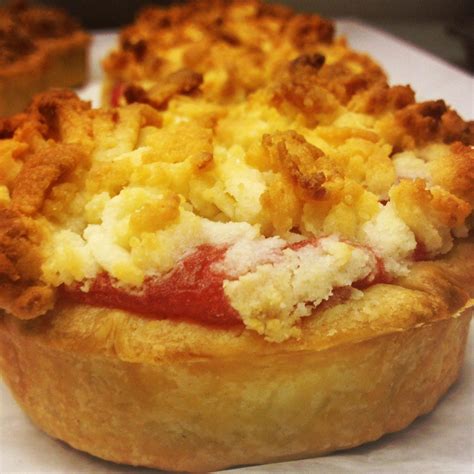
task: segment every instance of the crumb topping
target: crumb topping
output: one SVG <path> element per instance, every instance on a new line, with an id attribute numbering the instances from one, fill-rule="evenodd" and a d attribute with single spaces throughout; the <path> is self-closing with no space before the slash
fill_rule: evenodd
<path id="1" fill-rule="evenodd" d="M 54 91 L 38 96 L 26 113 L 0 122 L 0 218 L 6 220 L 0 238 L 0 306 L 18 317 L 38 317 L 53 306 L 57 288 L 80 288 L 84 295 L 110 280 L 123 292 L 144 288 L 154 296 L 150 282 L 166 280 L 200 248 L 226 248 L 225 256 L 211 270 L 222 276 L 220 289 L 234 312 L 238 313 L 245 327 L 276 343 L 299 335 L 301 320 L 312 315 L 314 308 L 339 293 L 356 298 L 360 287 L 378 281 L 375 275 L 383 273 L 387 280 L 409 274 L 411 264 L 423 248 L 425 258 L 434 258 L 451 250 L 454 239 L 467 236 L 472 225 L 474 152 L 471 146 L 472 127 L 441 101 L 417 104 L 409 86 L 389 86 L 381 69 L 365 55 L 352 52 L 342 40 L 333 40 L 333 29 L 327 21 L 250 1 L 242 2 L 213 2 L 213 9 L 201 5 L 149 11 L 122 35 L 122 50 L 116 54 L 129 62 L 125 69 L 134 79 L 126 85 L 123 105 L 109 109 L 93 109 L 70 92 Z M 252 44 L 262 45 L 255 55 L 266 58 L 251 89 L 244 86 L 249 77 L 235 74 L 224 95 L 223 81 L 211 82 L 223 72 L 221 59 L 232 49 L 228 65 Z M 211 47 L 198 69 L 190 65 L 187 50 L 212 37 Z M 141 81 L 153 57 L 160 72 L 153 84 Z M 157 46 L 165 59 L 149 51 Z M 278 63 L 279 74 L 268 73 Z M 252 68 L 241 69 L 252 76 Z"/>

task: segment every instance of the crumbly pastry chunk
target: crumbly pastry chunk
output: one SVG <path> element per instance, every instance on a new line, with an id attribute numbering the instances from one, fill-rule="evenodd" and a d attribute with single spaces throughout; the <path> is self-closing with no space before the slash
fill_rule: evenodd
<path id="1" fill-rule="evenodd" d="M 473 127 L 442 101 L 418 103 L 410 86 L 389 86 L 382 70 L 367 56 L 351 51 L 343 40 L 334 38 L 331 21 L 248 0 L 243 2 L 198 2 L 169 9 L 148 9 L 122 34 L 120 48 L 105 60 L 113 108 L 93 109 L 70 91 L 56 90 L 37 96 L 26 112 L 0 121 L 0 308 L 0 364 L 10 385 L 34 420 L 50 434 L 107 459 L 176 470 L 213 470 L 233 465 L 294 458 L 354 446 L 403 427 L 431 408 L 455 379 L 461 363 L 470 317 L 466 311 L 474 292 L 474 245 L 471 238 L 474 172 Z M 42 395 L 43 380 L 57 379 L 51 402 Z M 70 392 L 78 379 L 86 390 Z M 78 412 L 89 430 L 77 427 Z M 182 415 L 196 405 L 195 417 Z"/>
<path id="2" fill-rule="evenodd" d="M 22 111 L 29 103 L 35 94 L 50 87 L 78 87 L 87 80 L 87 52 L 90 39 L 75 20 L 61 10 L 47 7 L 29 6 L 25 1 L 12 1 L 9 5 L 0 9 L 0 116 L 7 116 Z"/>

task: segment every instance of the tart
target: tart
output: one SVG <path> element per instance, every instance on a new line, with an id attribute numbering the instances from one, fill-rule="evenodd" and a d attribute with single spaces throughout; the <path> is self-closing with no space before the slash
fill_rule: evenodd
<path id="1" fill-rule="evenodd" d="M 76 448 L 115 462 L 181 471 L 207 471 L 238 465 L 302 458 L 356 446 L 407 426 L 417 417 L 431 410 L 457 377 L 463 360 L 474 291 L 474 241 L 472 235 L 474 159 L 472 126 L 442 101 L 417 102 L 409 86 L 389 86 L 379 67 L 355 67 L 356 54 L 330 55 L 330 48 L 349 49 L 340 42 L 323 51 L 299 51 L 254 90 L 226 99 L 205 90 L 206 77 L 190 93 L 168 88 L 166 102 L 152 101 L 145 86 L 134 100 L 120 99 L 116 107 L 95 109 L 71 92 L 58 90 L 38 95 L 26 112 L 0 122 L 1 209 L 0 366 L 3 377 L 24 410 L 42 430 Z M 255 15 L 261 4 L 240 1 L 234 6 Z M 191 75 L 181 69 L 169 74 Z"/>
<path id="2" fill-rule="evenodd" d="M 22 111 L 29 103 L 35 94 L 50 87 L 77 87 L 83 85 L 87 78 L 87 58 L 90 36 L 82 30 L 77 22 L 61 10 L 47 7 L 28 6 L 23 2 L 12 2 L 11 6 L 0 9 L 0 116 L 7 116 Z"/>

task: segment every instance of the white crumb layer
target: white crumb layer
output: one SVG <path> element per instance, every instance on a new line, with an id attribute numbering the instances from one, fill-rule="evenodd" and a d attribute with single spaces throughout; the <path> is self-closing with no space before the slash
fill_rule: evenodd
<path id="1" fill-rule="evenodd" d="M 177 262 L 202 244 L 219 245 L 233 245 L 237 242 L 249 242 L 258 238 L 260 234 L 258 226 L 242 222 L 221 223 L 198 217 L 183 208 L 180 209 L 180 217 L 177 222 L 162 230 L 149 234 L 139 239 L 129 231 L 130 217 L 134 210 L 159 198 L 160 194 L 147 189 L 128 188 L 112 198 L 103 192 L 89 207 L 101 208 L 99 222 L 87 225 L 81 234 L 67 230 L 61 230 L 52 233 L 52 237 L 45 251 L 45 263 L 42 268 L 45 279 L 56 286 L 95 277 L 100 272 L 106 272 L 126 285 L 139 286 L 147 274 L 163 274 L 175 266 Z"/>
<path id="2" fill-rule="evenodd" d="M 287 242 L 280 238 L 276 237 L 254 240 L 241 240 L 235 243 L 226 253 L 224 260 L 214 265 L 214 270 L 218 272 L 222 272 L 230 277 L 238 277 L 254 270 L 259 265 L 266 263 L 271 263 L 282 258 L 281 250 L 286 246 Z"/>
<path id="3" fill-rule="evenodd" d="M 61 230 L 52 235 L 46 254 L 45 262 L 42 268 L 44 276 L 48 281 L 57 286 L 64 283 L 69 285 L 76 281 L 80 281 L 86 278 L 94 278 L 97 274 L 100 268 L 88 243 L 78 234 L 69 230 Z"/>
<path id="4" fill-rule="evenodd" d="M 416 247 L 417 243 L 414 234 L 405 223 L 398 215 L 392 204 L 388 203 L 386 206 L 382 207 L 381 211 L 362 226 L 362 240 L 378 254 L 383 260 L 386 271 L 395 276 L 402 276 L 407 274 L 409 270 L 409 259 Z"/>
<path id="5" fill-rule="evenodd" d="M 431 184 L 432 180 L 431 174 L 428 163 L 424 160 L 416 156 L 416 154 L 412 151 L 399 152 L 392 157 L 392 161 L 394 165 L 396 174 L 399 179 L 424 179 L 427 184 Z"/>
<path id="6" fill-rule="evenodd" d="M 252 271 L 233 281 L 228 280 L 224 281 L 224 290 L 232 306 L 239 312 L 246 327 L 256 331 L 270 341 L 279 342 L 298 335 L 301 331 L 295 324 L 302 318 L 310 315 L 315 307 L 331 296 L 334 288 L 349 286 L 354 282 L 363 279 L 375 270 L 376 260 L 371 252 L 363 248 L 355 247 L 340 241 L 335 237 L 328 237 L 320 240 L 317 246 L 308 245 L 296 250 L 288 248 L 282 251 L 283 257 L 276 262 L 259 265 Z"/>

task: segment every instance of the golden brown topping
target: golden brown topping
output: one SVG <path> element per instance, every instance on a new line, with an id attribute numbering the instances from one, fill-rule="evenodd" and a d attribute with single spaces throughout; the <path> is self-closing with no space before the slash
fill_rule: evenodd
<path id="1" fill-rule="evenodd" d="M 374 64 L 361 72 L 354 71 L 349 62 L 344 61 L 340 61 L 326 66 L 322 68 L 318 77 L 318 81 L 320 85 L 332 93 L 342 104 L 346 104 L 355 94 L 368 89 L 371 85 L 381 81 L 385 81 L 385 77 L 382 71 Z"/>
<path id="2" fill-rule="evenodd" d="M 288 33 L 297 48 L 307 48 L 315 45 L 321 42 L 329 43 L 333 40 L 334 32 L 334 26 L 332 22 L 316 15 L 295 15 L 289 22 L 287 28 Z"/>
<path id="3" fill-rule="evenodd" d="M 301 219 L 302 203 L 297 197 L 293 191 L 292 187 L 288 185 L 288 182 L 281 176 L 275 175 L 270 181 L 267 189 L 260 199 L 263 208 L 268 213 L 271 226 L 269 230 L 265 229 L 267 234 L 272 235 L 273 231 L 279 235 L 283 235 L 287 232 L 297 227 Z"/>
<path id="4" fill-rule="evenodd" d="M 331 114 L 336 110 L 339 105 L 335 97 L 322 87 L 321 87 L 318 76 L 319 69 L 318 65 L 320 61 L 316 60 L 309 64 L 305 61 L 301 60 L 290 63 L 289 74 L 285 75 L 280 82 L 276 85 L 271 101 L 272 104 L 280 110 L 292 115 L 292 109 L 295 109 L 304 115 L 307 121 L 312 125 L 318 122 L 318 118 L 322 115 Z"/>
<path id="5" fill-rule="evenodd" d="M 459 142 L 450 145 L 450 153 L 446 153 L 430 163 L 430 171 L 435 184 L 441 186 L 453 194 L 474 206 L 474 149 Z"/>
<path id="6" fill-rule="evenodd" d="M 203 94 L 224 102 L 241 99 L 279 73 L 284 63 L 307 51 L 317 51 L 316 47 L 323 47 L 332 42 L 334 29 L 332 22 L 313 15 L 296 15 L 285 7 L 269 6 L 258 0 L 224 2 L 220 1 L 207 2 L 201 1 L 187 3 L 167 9 L 148 8 L 141 13 L 134 24 L 122 31 L 119 50 L 112 53 L 105 61 L 105 68 L 112 78 L 121 82 L 134 83 L 138 81 L 155 82 L 169 74 L 183 68 L 191 68 L 204 76 Z"/>
<path id="7" fill-rule="evenodd" d="M 473 138 L 472 132 L 472 128 L 469 123 L 464 122 L 462 118 L 454 111 L 448 108 L 443 100 L 429 101 L 411 105 L 403 109 L 396 113 L 396 120 L 406 131 L 413 139 L 416 144 L 420 145 L 429 141 L 438 140 L 448 143 L 456 141 L 463 141 L 470 144 Z"/>
<path id="8" fill-rule="evenodd" d="M 379 83 L 385 83 L 385 77 L 380 68 L 364 56 L 352 53 L 333 63 L 327 64 L 323 55 L 317 54 L 303 54 L 290 62 L 286 73 L 275 87 L 272 99 L 272 104 L 284 112 L 292 115 L 291 107 L 295 109 L 304 115 L 309 125 L 313 126 L 319 122 L 327 120 L 328 116 L 336 112 L 340 105 L 346 105 L 352 98 Z"/>
<path id="9" fill-rule="evenodd" d="M 264 147 L 268 150 L 271 160 L 277 164 L 300 188 L 308 192 L 312 198 L 318 198 L 324 195 L 325 191 L 323 187 L 326 178 L 318 165 L 318 159 L 325 155 L 321 150 L 307 142 L 304 137 L 293 131 L 275 133 L 274 135 L 264 135 L 262 141 Z"/>
<path id="10" fill-rule="evenodd" d="M 39 283 L 40 274 L 39 269 L 41 258 L 38 245 L 40 241 L 40 236 L 34 223 L 24 218 L 16 211 L 3 206 L 0 209 L 0 306 L 12 314 L 22 319 L 28 319 L 39 316 L 52 307 L 54 296 L 54 290 Z"/>
<path id="11" fill-rule="evenodd" d="M 79 162 L 85 159 L 82 150 L 76 145 L 59 144 L 50 146 L 28 158 L 13 185 L 12 199 L 14 207 L 22 213 L 26 215 L 31 215 L 40 210 L 41 207 L 50 188 L 62 178 L 73 170 Z"/>
<path id="12" fill-rule="evenodd" d="M 11 214 L 9 227 L 26 229 L 0 247 L 0 306 L 20 317 L 33 317 L 51 306 L 55 292 L 41 285 L 39 279 L 55 287 L 92 278 L 104 271 L 125 285 L 140 285 L 146 276 L 170 271 L 190 249 L 209 243 L 263 241 L 263 237 L 302 240 L 331 235 L 376 248 L 390 272 L 407 272 L 417 239 L 433 257 L 449 251 L 454 236 L 467 235 L 473 200 L 473 151 L 459 143 L 450 147 L 441 143 L 472 138 L 472 128 L 440 101 L 416 104 L 410 86 L 389 87 L 381 69 L 367 56 L 350 51 L 343 41 L 332 42 L 332 24 L 311 15 L 295 15 L 285 9 L 265 8 L 258 0 L 214 1 L 174 7 L 168 10 L 151 9 L 121 35 L 121 48 L 106 63 L 122 107 L 94 111 L 71 92 L 54 91 L 38 96 L 26 113 L 0 123 L 0 201 Z M 25 241 L 21 255 L 29 256 L 25 264 L 10 249 Z"/>
<path id="13" fill-rule="evenodd" d="M 72 115 L 76 115 L 91 108 L 90 103 L 80 100 L 73 91 L 65 89 L 54 89 L 45 93 L 39 94 L 34 98 L 28 110 L 30 122 L 35 124 L 35 126 L 44 138 L 50 138 L 57 141 L 63 139 L 63 129 L 70 126 L 69 121 Z"/>
<path id="14" fill-rule="evenodd" d="M 35 228 L 32 222 L 26 219 L 17 211 L 2 205 L 0 208 L 0 253 L 2 256 L 2 276 L 7 278 L 12 281 L 16 281 L 21 278 L 30 279 L 34 279 L 39 277 L 39 272 L 38 265 L 39 257 L 35 250 L 35 246 L 38 242 L 40 237 Z"/>
<path id="15" fill-rule="evenodd" d="M 422 243 L 431 256 L 441 249 L 444 253 L 452 247 L 451 228 L 462 225 L 466 218 L 472 211 L 472 206 L 441 188 L 436 187 L 431 189 L 426 189 L 426 183 L 422 180 L 418 179 L 413 181 L 403 180 L 398 185 L 393 187 L 390 192 L 390 198 L 396 207 L 397 212 L 414 233 L 418 241 Z"/>
<path id="16" fill-rule="evenodd" d="M 124 93 L 127 103 L 132 103 L 136 102 L 149 104 L 159 110 L 166 108 L 169 101 L 176 95 L 188 95 L 192 94 L 198 90 L 203 80 L 202 75 L 188 69 L 183 69 L 169 75 L 152 87 L 149 91 L 145 91 L 142 87 L 134 85 L 127 86 Z"/>
<path id="17" fill-rule="evenodd" d="M 410 86 L 390 86 L 384 82 L 380 82 L 375 84 L 365 92 L 355 96 L 349 105 L 350 109 L 359 112 L 377 115 L 387 111 L 403 109 L 405 107 L 415 102 L 415 95 Z"/>

